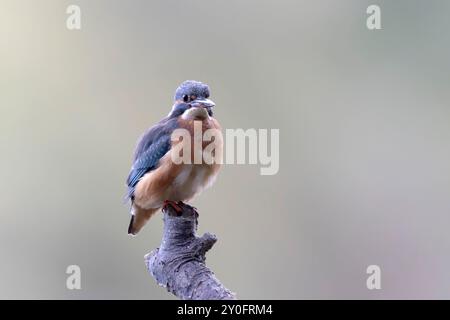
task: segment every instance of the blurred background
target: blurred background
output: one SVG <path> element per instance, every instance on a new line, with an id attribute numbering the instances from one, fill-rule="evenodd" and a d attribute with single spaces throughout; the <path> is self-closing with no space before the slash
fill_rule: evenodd
<path id="1" fill-rule="evenodd" d="M 224 128 L 280 128 L 280 170 L 276 176 L 261 176 L 257 165 L 225 165 L 214 187 L 201 194 L 193 203 L 200 211 L 199 232 L 213 232 L 220 238 L 206 260 L 219 279 L 242 299 L 309 299 L 450 298 L 450 63 L 450 1 L 365 1 L 357 0 L 281 1 L 193 0 L 183 1 L 1 0 L 0 13 L 0 298 L 113 299 L 173 299 L 146 271 L 143 256 L 161 244 L 162 214 L 156 215 L 136 239 L 127 236 L 128 208 L 122 201 L 135 143 L 142 132 L 169 113 L 175 88 L 187 78 L 209 83 L 216 106 L 215 114 Z M 382 30 L 369 31 L 366 26 L 366 9 L 371 3 L 381 6 Z M 82 29 L 76 32 L 66 29 L 66 7 L 72 4 L 80 5 Z M 73 264 L 81 266 L 82 290 L 66 290 L 66 267 Z M 382 290 L 366 289 L 366 266 L 374 264 L 380 266 Z"/>

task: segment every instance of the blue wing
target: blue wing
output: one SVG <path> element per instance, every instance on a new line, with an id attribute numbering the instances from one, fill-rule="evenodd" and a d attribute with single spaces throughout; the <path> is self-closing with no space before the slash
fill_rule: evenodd
<path id="1" fill-rule="evenodd" d="M 133 200 L 135 188 L 140 179 L 148 172 L 158 168 L 159 160 L 170 150 L 171 144 L 171 135 L 173 130 L 177 128 L 177 120 L 176 119 L 165 119 L 160 122 L 143 135 L 138 144 L 136 149 L 133 166 L 132 167 L 127 180 L 128 191 L 126 199 L 131 198 Z"/>

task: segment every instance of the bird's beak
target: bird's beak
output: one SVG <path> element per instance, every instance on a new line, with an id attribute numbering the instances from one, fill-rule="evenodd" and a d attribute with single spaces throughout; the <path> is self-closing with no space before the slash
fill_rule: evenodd
<path id="1" fill-rule="evenodd" d="M 190 104 L 194 107 L 214 107 L 215 105 L 215 104 L 212 100 L 204 98 L 200 98 L 193 100 Z"/>

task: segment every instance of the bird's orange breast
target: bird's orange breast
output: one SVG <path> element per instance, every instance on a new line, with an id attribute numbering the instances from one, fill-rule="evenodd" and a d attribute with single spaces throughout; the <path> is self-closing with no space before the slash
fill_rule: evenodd
<path id="1" fill-rule="evenodd" d="M 180 201 L 188 201 L 204 189 L 213 183 L 220 169 L 220 162 L 209 163 L 202 160 L 202 163 L 194 163 L 194 154 L 196 151 L 194 148 L 194 135 L 195 125 L 199 126 L 192 120 L 187 120 L 179 118 L 179 127 L 186 130 L 190 133 L 191 137 L 190 141 L 179 140 L 172 142 L 172 148 L 160 161 L 158 167 L 154 170 L 146 174 L 138 183 L 136 187 L 134 200 L 136 204 L 143 208 L 158 208 L 162 206 L 165 200 Z M 209 129 L 218 130 L 219 135 L 214 135 L 214 141 L 201 141 L 201 152 L 213 143 L 215 152 L 220 152 L 220 157 L 223 149 L 223 139 L 220 132 L 221 128 L 217 120 L 211 117 L 201 121 L 201 126 L 202 134 Z M 172 154 L 174 147 L 180 143 L 183 144 L 190 143 L 190 145 L 183 145 L 182 148 L 191 148 L 191 162 L 177 164 L 173 161 Z"/>
<path id="2" fill-rule="evenodd" d="M 178 122 L 180 129 L 184 129 L 188 131 L 191 137 L 190 141 L 177 141 L 173 142 L 173 146 L 179 143 L 190 143 L 190 147 L 191 153 L 191 162 L 199 164 L 195 160 L 201 158 L 203 161 L 203 157 L 198 157 L 195 159 L 195 153 L 199 152 L 203 153 L 208 146 L 214 145 L 215 152 L 221 153 L 218 158 L 220 158 L 223 150 L 223 138 L 221 132 L 221 127 L 217 120 L 209 116 L 208 118 L 202 121 L 198 120 L 188 120 L 180 118 Z M 205 137 L 205 134 L 210 130 L 217 133 L 214 137 L 213 141 Z M 197 149 L 195 148 L 199 146 L 195 144 L 195 140 L 201 138 L 201 147 Z"/>

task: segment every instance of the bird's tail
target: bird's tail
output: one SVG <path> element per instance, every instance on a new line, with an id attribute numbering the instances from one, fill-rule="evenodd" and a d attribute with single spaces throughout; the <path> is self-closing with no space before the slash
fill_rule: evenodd
<path id="1" fill-rule="evenodd" d="M 132 213 L 128 229 L 128 234 L 132 235 L 136 235 L 143 227 L 158 209 L 159 208 L 153 209 L 144 209 L 139 207 L 135 204 L 133 204 L 132 209 Z"/>

